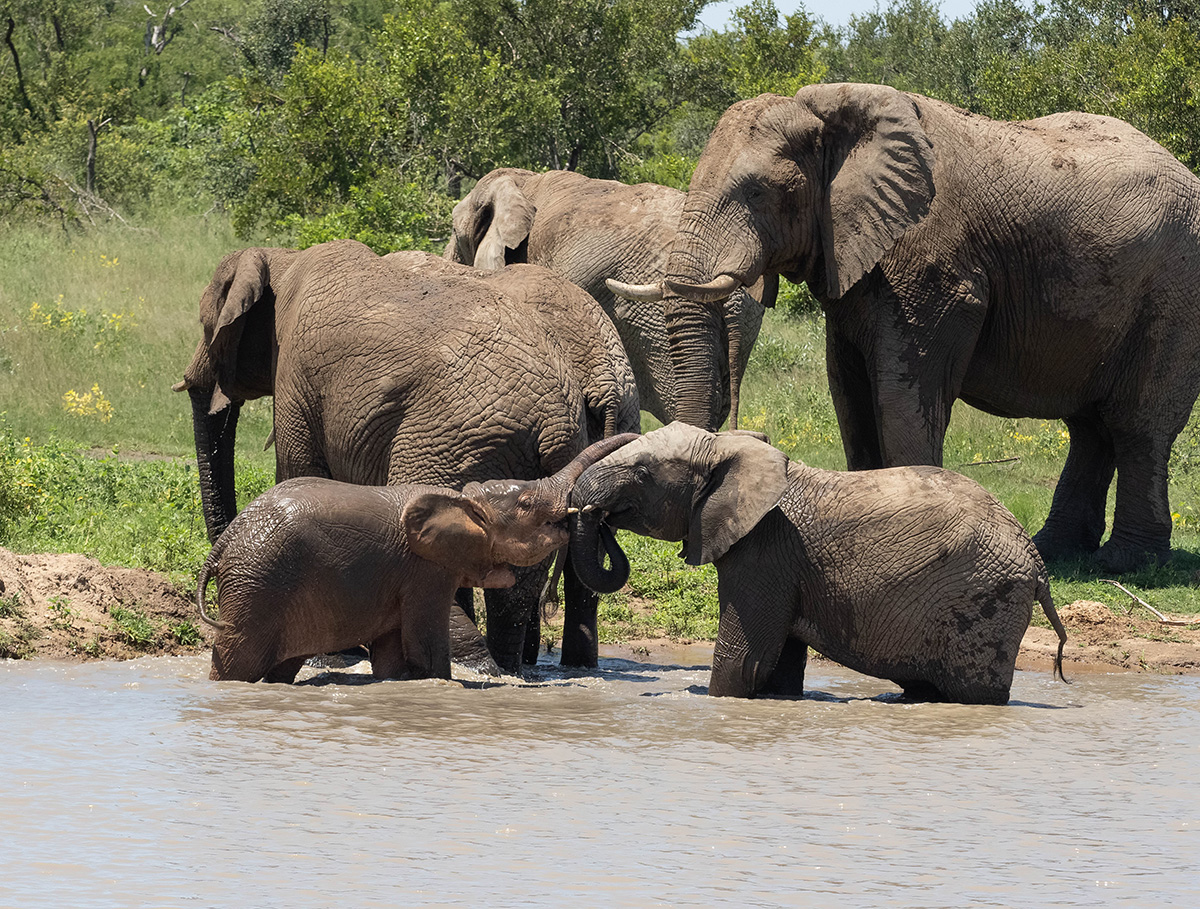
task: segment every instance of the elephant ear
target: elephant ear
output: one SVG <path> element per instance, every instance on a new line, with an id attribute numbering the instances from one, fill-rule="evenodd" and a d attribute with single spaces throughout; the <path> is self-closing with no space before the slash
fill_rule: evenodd
<path id="1" fill-rule="evenodd" d="M 419 557 L 454 572 L 463 586 L 482 587 L 507 587 L 515 583 L 515 578 L 508 566 L 496 565 L 493 559 L 492 544 L 487 528 L 490 522 L 478 503 L 464 495 L 449 491 L 432 491 L 419 494 L 408 501 L 401 514 L 401 522 L 410 550 Z"/>
<path id="2" fill-rule="evenodd" d="M 712 468 L 694 494 L 685 557 L 690 565 L 706 564 L 719 559 L 739 540 L 753 529 L 768 512 L 777 505 L 787 488 L 787 456 L 749 433 L 727 432 L 715 435 L 712 445 Z"/>
<path id="3" fill-rule="evenodd" d="M 511 173 L 502 173 L 489 180 L 485 188 L 478 187 L 455 207 L 453 218 L 455 233 L 461 243 L 465 239 L 474 250 L 473 265 L 478 269 L 492 271 L 502 269 L 507 263 L 507 250 L 516 249 L 526 240 L 532 228 L 536 207 Z M 479 234 L 486 224 L 486 232 Z"/>
<path id="4" fill-rule="evenodd" d="M 744 288 L 745 293 L 765 308 L 775 308 L 779 287 L 779 274 L 763 274 L 754 284 Z"/>
<path id="5" fill-rule="evenodd" d="M 824 166 L 828 190 L 819 219 L 829 299 L 839 299 L 886 255 L 904 233 L 927 215 L 935 193 L 933 174 L 935 161 L 933 144 L 922 126 L 914 99 L 890 87 L 854 84 L 808 86 L 797 93 L 796 100 L 824 122 Z"/>
<path id="6" fill-rule="evenodd" d="M 253 341 L 261 358 L 264 348 L 269 349 L 271 338 L 244 338 L 248 317 L 254 307 L 262 303 L 274 304 L 274 280 L 276 284 L 297 252 L 289 249 L 265 248 L 250 248 L 230 254 L 223 259 L 202 296 L 200 306 L 200 319 L 205 335 L 203 345 L 215 374 L 215 381 L 209 413 L 215 414 L 232 403 L 223 388 L 233 388 L 237 383 L 239 359 L 246 342 Z M 195 359 L 186 380 L 190 385 L 195 384 L 190 378 L 197 366 Z M 258 329 L 264 332 L 273 327 L 264 322 Z M 264 368 L 264 364 L 255 364 L 259 369 Z"/>

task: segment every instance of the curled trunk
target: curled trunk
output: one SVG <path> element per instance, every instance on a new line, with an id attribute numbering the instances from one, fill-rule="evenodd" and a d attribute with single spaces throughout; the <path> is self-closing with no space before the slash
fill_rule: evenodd
<path id="1" fill-rule="evenodd" d="M 620 589 L 628 580 L 630 572 L 629 562 L 616 540 L 612 530 L 604 523 L 602 512 L 596 510 L 572 516 L 570 556 L 577 576 L 580 582 L 597 593 L 613 593 Z M 604 566 L 605 555 L 609 561 L 609 568 Z"/>
<path id="2" fill-rule="evenodd" d="M 212 389 L 190 388 L 199 481 L 203 511 L 209 540 L 214 543 L 237 513 L 234 477 L 234 447 L 241 404 L 235 402 L 214 414 L 209 414 L 209 405 L 212 395 Z"/>

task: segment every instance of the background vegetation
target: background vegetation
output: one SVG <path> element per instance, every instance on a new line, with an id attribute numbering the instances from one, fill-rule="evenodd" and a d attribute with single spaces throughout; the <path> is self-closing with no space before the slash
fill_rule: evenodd
<path id="1" fill-rule="evenodd" d="M 1165 3 L 1130 0 L 981 1 L 970 16 L 949 22 L 928 0 L 897 0 L 838 29 L 800 12 L 783 17 L 769 0 L 750 1 L 723 32 L 695 30 L 703 0 L 254 0 L 178 0 L 167 6 L 130 0 L 0 0 L 0 412 L 0 543 L 21 551 L 84 551 L 106 562 L 171 570 L 186 585 L 207 551 L 195 482 L 188 401 L 170 392 L 196 344 L 198 296 L 224 252 L 253 242 L 299 246 L 349 235 L 381 251 L 404 247 L 441 250 L 454 201 L 492 167 L 571 168 L 592 176 L 684 186 L 713 125 L 729 103 L 765 91 L 789 93 L 813 81 L 878 81 L 944 99 L 996 118 L 1024 118 L 1074 108 L 1122 117 L 1147 132 L 1194 169 L 1200 168 L 1200 10 L 1193 0 Z M 788 454 L 823 467 L 845 465 L 824 375 L 822 318 L 803 287 L 788 287 L 755 352 L 743 400 L 744 424 L 766 431 Z M 1060 422 L 992 418 L 959 404 L 948 436 L 946 462 L 990 487 L 1032 532 L 1040 526 L 1065 455 L 1066 437 Z M 666 631 L 680 637 L 713 635 L 715 573 L 684 568 L 670 545 L 626 538 L 636 563 L 632 586 L 606 604 L 610 635 Z M 1177 444 L 1171 466 L 1176 553 L 1171 562 L 1124 578 L 1162 608 L 1198 613 L 1200 425 L 1195 417 Z M 239 444 L 241 496 L 247 500 L 273 481 L 269 402 L 252 402 L 243 412 Z M 1123 601 L 1086 563 L 1053 565 L 1055 597 Z"/>

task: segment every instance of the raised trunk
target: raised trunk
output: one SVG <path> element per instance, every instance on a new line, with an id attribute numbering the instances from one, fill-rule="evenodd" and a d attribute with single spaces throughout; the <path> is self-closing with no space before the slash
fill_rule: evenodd
<path id="1" fill-rule="evenodd" d="M 194 436 L 196 445 L 198 473 L 203 512 L 210 542 L 215 542 L 237 513 L 237 507 L 234 480 L 234 446 L 241 403 L 235 403 L 213 415 L 208 413 L 212 389 L 192 388 L 188 390 L 192 402 Z"/>
<path id="2" fill-rule="evenodd" d="M 570 557 L 580 583 L 598 593 L 614 593 L 628 581 L 630 566 L 612 531 L 603 521 L 601 511 L 594 511 L 573 516 L 570 549 Z M 611 565 L 607 568 L 602 564 L 606 554 Z"/>

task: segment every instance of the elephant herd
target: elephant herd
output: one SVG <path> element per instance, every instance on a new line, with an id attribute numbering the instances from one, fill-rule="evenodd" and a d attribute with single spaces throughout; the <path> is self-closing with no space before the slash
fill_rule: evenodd
<path id="1" fill-rule="evenodd" d="M 688 562 L 717 564 L 721 610 L 711 694 L 800 693 L 808 645 L 858 670 L 893 680 L 912 696 L 986 703 L 1007 702 L 1018 645 L 1036 598 L 1063 641 L 1042 560 L 1089 553 L 1115 571 L 1170 556 L 1167 457 L 1199 394 L 1200 181 L 1161 147 L 1122 121 L 1071 112 L 1019 123 L 999 122 L 883 85 L 809 85 L 790 99 L 769 94 L 733 105 L 719 121 L 687 191 L 506 168 L 488 173 L 454 209 L 453 234 L 442 258 L 408 251 L 381 256 L 351 240 L 299 250 L 248 248 L 225 257 L 200 301 L 203 337 L 178 389 L 191 395 L 204 516 L 214 548 L 201 576 L 199 600 L 215 575 L 221 607 L 212 678 L 291 680 L 306 656 L 367 644 L 377 676 L 448 676 L 450 656 L 515 671 L 537 654 L 541 597 L 556 552 L 566 587 L 562 663 L 595 666 L 597 591 L 622 585 L 629 571 L 610 527 L 683 542 Z M 807 283 L 825 311 L 829 379 L 849 468 L 859 476 L 810 469 L 736 428 L 740 380 L 780 276 Z M 951 408 L 958 398 L 998 415 L 1064 419 L 1071 444 L 1046 523 L 1034 539 L 981 487 L 939 467 Z M 232 450 L 242 402 L 272 394 L 278 486 L 236 515 Z M 469 587 L 486 587 L 486 642 L 479 639 Z M 1102 547 L 1107 494 L 1117 474 L 1113 531 Z M 639 438 L 640 409 L 671 425 Z"/>

